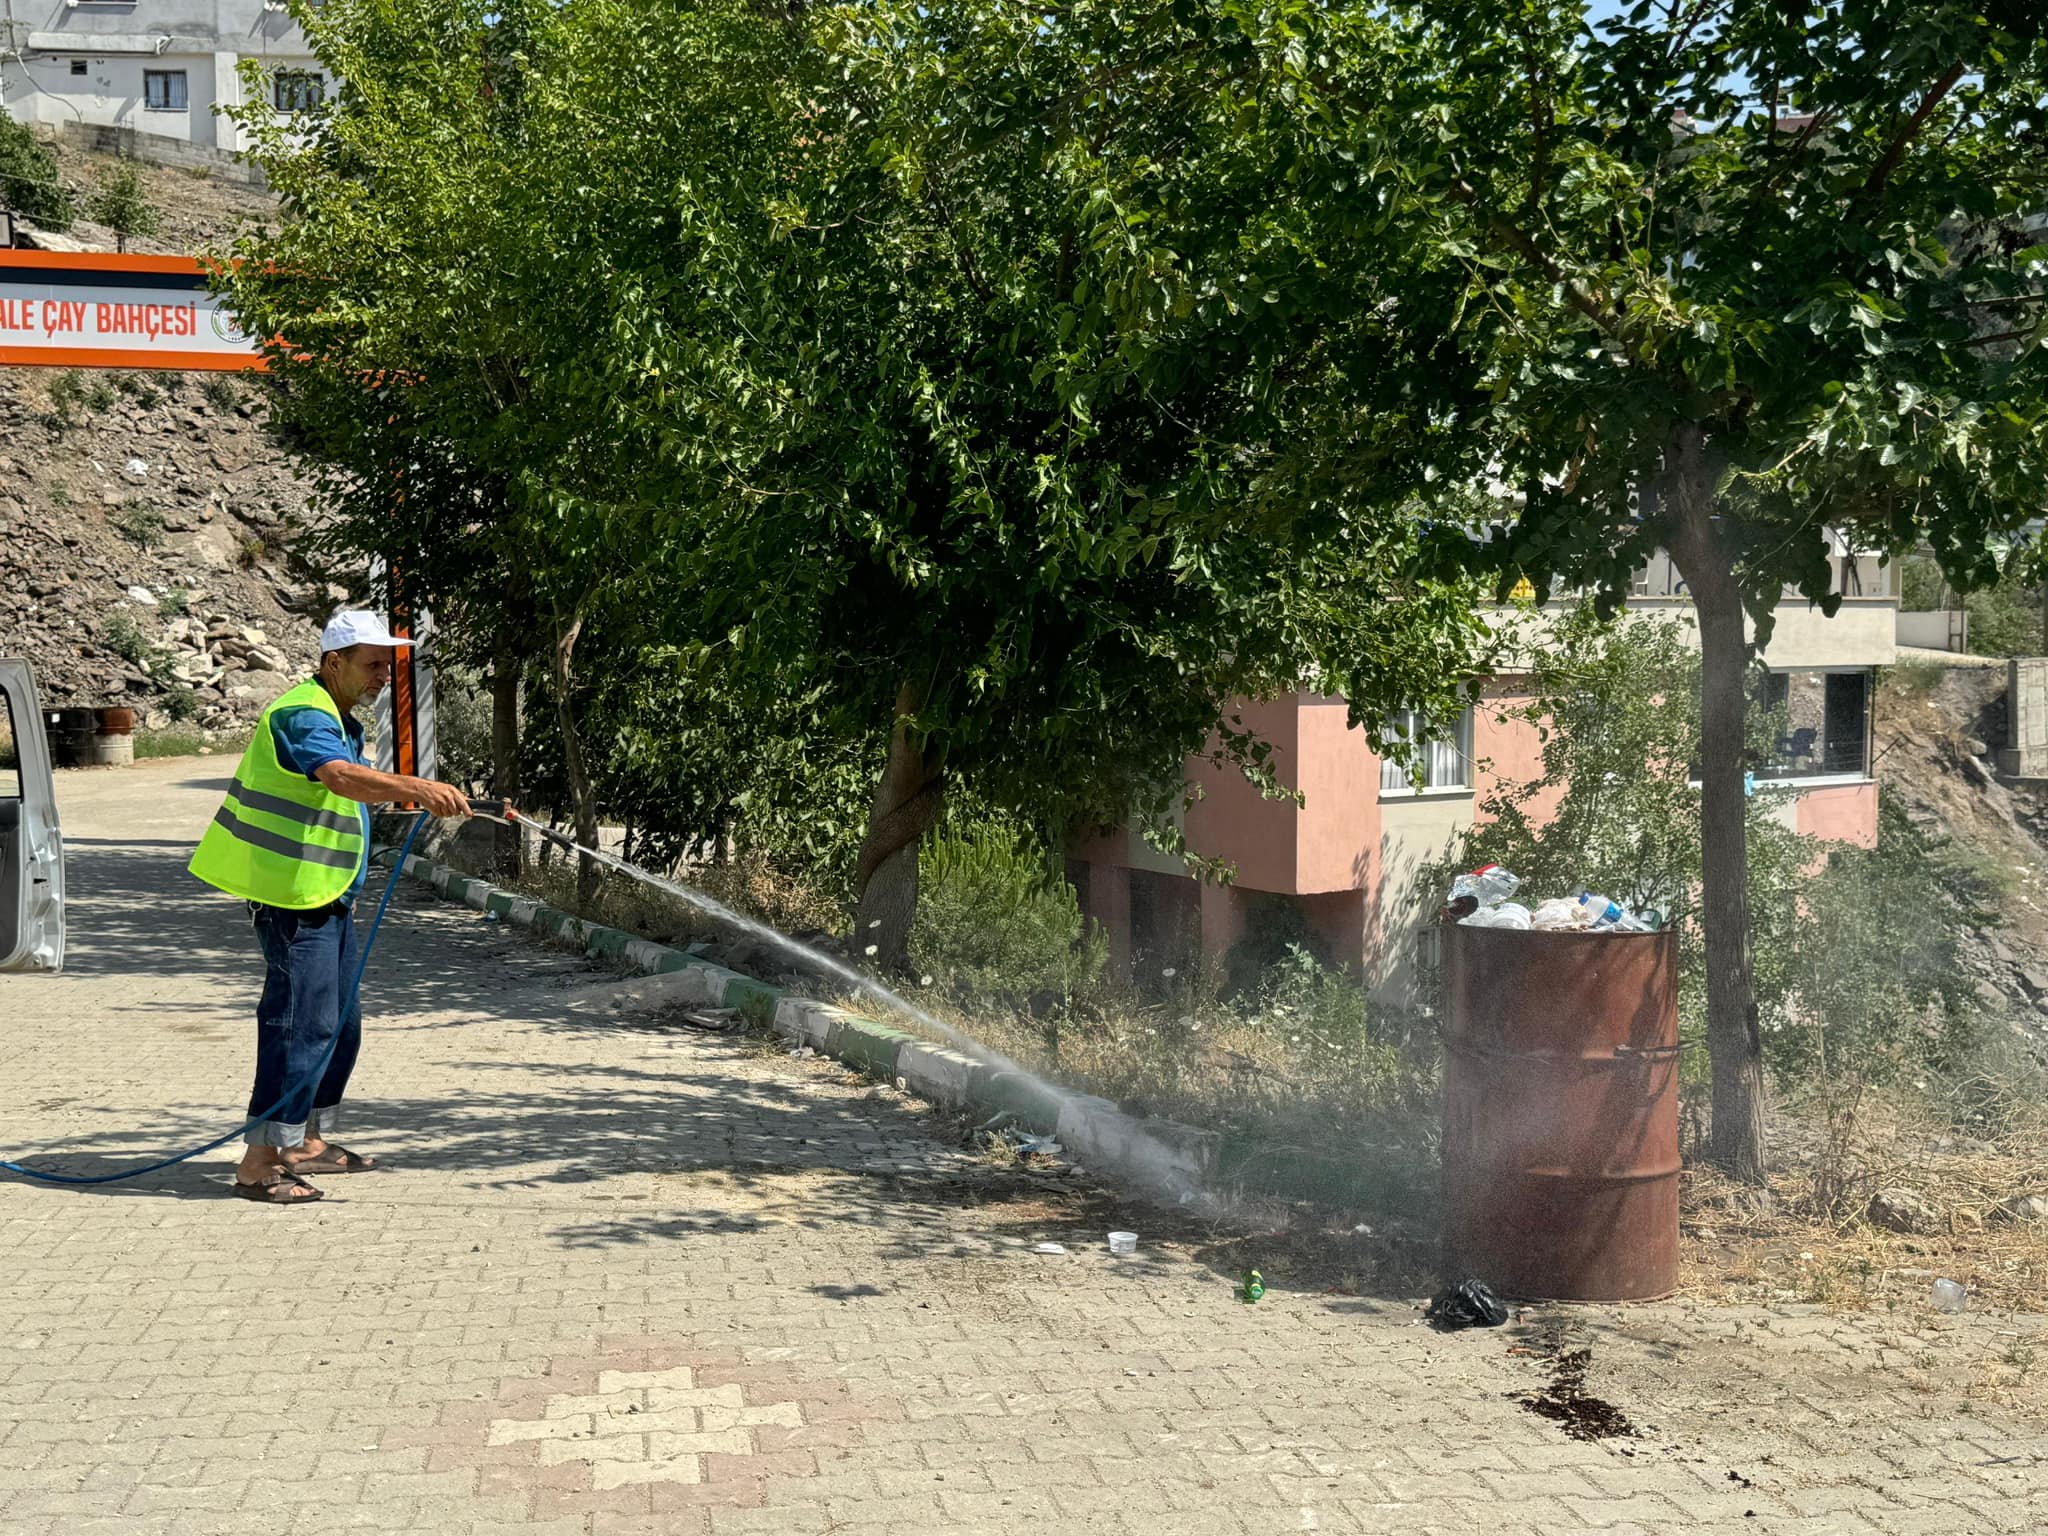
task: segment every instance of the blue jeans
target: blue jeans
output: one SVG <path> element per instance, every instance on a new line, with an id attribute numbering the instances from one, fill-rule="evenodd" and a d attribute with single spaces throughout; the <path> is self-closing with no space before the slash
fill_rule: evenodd
<path id="1" fill-rule="evenodd" d="M 267 969 L 257 1013 L 258 1033 L 255 1079 L 248 1116 L 267 1116 L 244 1133 L 248 1145 L 288 1148 L 302 1145 L 310 1125 L 316 1137 L 329 1135 L 358 1053 L 361 1030 L 360 1002 L 351 1000 L 344 1017 L 341 1005 L 357 964 L 351 911 L 341 903 L 314 911 L 297 911 L 251 902 L 254 926 Z M 332 1043 L 334 1051 L 323 1072 L 319 1069 Z"/>

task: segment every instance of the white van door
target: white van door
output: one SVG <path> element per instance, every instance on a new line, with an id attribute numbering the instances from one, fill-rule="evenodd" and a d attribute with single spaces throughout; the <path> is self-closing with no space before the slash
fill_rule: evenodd
<path id="1" fill-rule="evenodd" d="M 64 940 L 63 910 L 64 890 L 62 842 L 49 751 L 32 672 L 26 661 L 0 658 L 0 971 L 59 971 L 62 967 Z"/>

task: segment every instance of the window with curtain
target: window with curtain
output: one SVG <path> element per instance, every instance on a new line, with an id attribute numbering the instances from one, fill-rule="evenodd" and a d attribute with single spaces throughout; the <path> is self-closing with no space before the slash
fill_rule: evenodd
<path id="1" fill-rule="evenodd" d="M 184 70 L 149 70 L 144 72 L 145 96 L 145 109 L 157 111 L 182 111 L 188 107 L 187 74 Z"/>
<path id="2" fill-rule="evenodd" d="M 1414 711 L 1402 711 L 1390 724 L 1384 739 L 1394 742 L 1420 743 L 1420 785 L 1410 764 L 1391 757 L 1383 758 L 1381 772 L 1382 794 L 1391 794 L 1468 789 L 1472 786 L 1469 765 L 1471 745 L 1472 711 L 1467 707 L 1447 734 L 1428 734 L 1428 723 Z"/>

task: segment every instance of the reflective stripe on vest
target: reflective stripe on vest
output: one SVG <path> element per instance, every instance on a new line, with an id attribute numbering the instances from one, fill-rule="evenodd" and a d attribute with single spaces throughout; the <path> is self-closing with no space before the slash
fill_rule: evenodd
<path id="1" fill-rule="evenodd" d="M 347 869 L 352 875 L 360 860 L 360 848 L 348 851 L 301 843 L 240 820 L 225 803 L 217 812 L 214 821 L 232 836 L 267 851 L 324 865 Z"/>
<path id="2" fill-rule="evenodd" d="M 327 906 L 348 891 L 365 857 L 365 840 L 360 806 L 280 763 L 270 720 L 280 709 L 315 707 L 341 725 L 340 711 L 320 682 L 310 681 L 287 692 L 264 709 L 226 796 L 188 866 L 196 877 L 228 893 L 269 905 L 302 910 Z"/>

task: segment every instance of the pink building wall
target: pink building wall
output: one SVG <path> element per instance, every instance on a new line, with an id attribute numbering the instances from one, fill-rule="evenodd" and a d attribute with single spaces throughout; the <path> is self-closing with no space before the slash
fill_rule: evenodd
<path id="1" fill-rule="evenodd" d="M 1878 830 L 1878 786 L 1873 782 L 1820 787 L 1806 791 L 1795 802 L 1795 831 L 1822 840 L 1872 848 L 1876 846 Z"/>
<path id="2" fill-rule="evenodd" d="M 1190 848 L 1236 866 L 1232 885 L 1202 885 L 1185 894 L 1197 915 L 1186 937 L 1220 960 L 1243 935 L 1254 904 L 1271 895 L 1291 898 L 1338 962 L 1375 974 L 1389 952 L 1388 924 L 1406 932 L 1416 914 L 1395 903 L 1396 890 L 1419 863 L 1440 855 L 1444 835 L 1484 817 L 1483 805 L 1498 786 L 1531 782 L 1543 774 L 1541 741 L 1534 723 L 1510 716 L 1529 699 L 1518 678 L 1501 678 L 1474 703 L 1470 790 L 1381 798 L 1381 760 L 1368 733 L 1349 727 L 1343 701 L 1312 696 L 1243 706 L 1237 719 L 1272 745 L 1274 770 L 1281 785 L 1302 792 L 1303 804 L 1264 798 L 1235 770 L 1196 760 L 1189 771 L 1202 796 L 1186 813 L 1185 830 Z M 1173 881 L 1167 862 L 1139 847 L 1133 834 L 1123 830 L 1083 842 L 1072 851 L 1085 911 L 1110 933 L 1112 967 L 1127 976 L 1132 959 L 1131 880 Z M 1796 830 L 1824 840 L 1874 846 L 1877 833 L 1877 786 L 1860 783 L 1815 787 L 1795 801 Z M 1561 789 L 1539 799 L 1533 809 L 1539 822 L 1553 809 Z"/>

